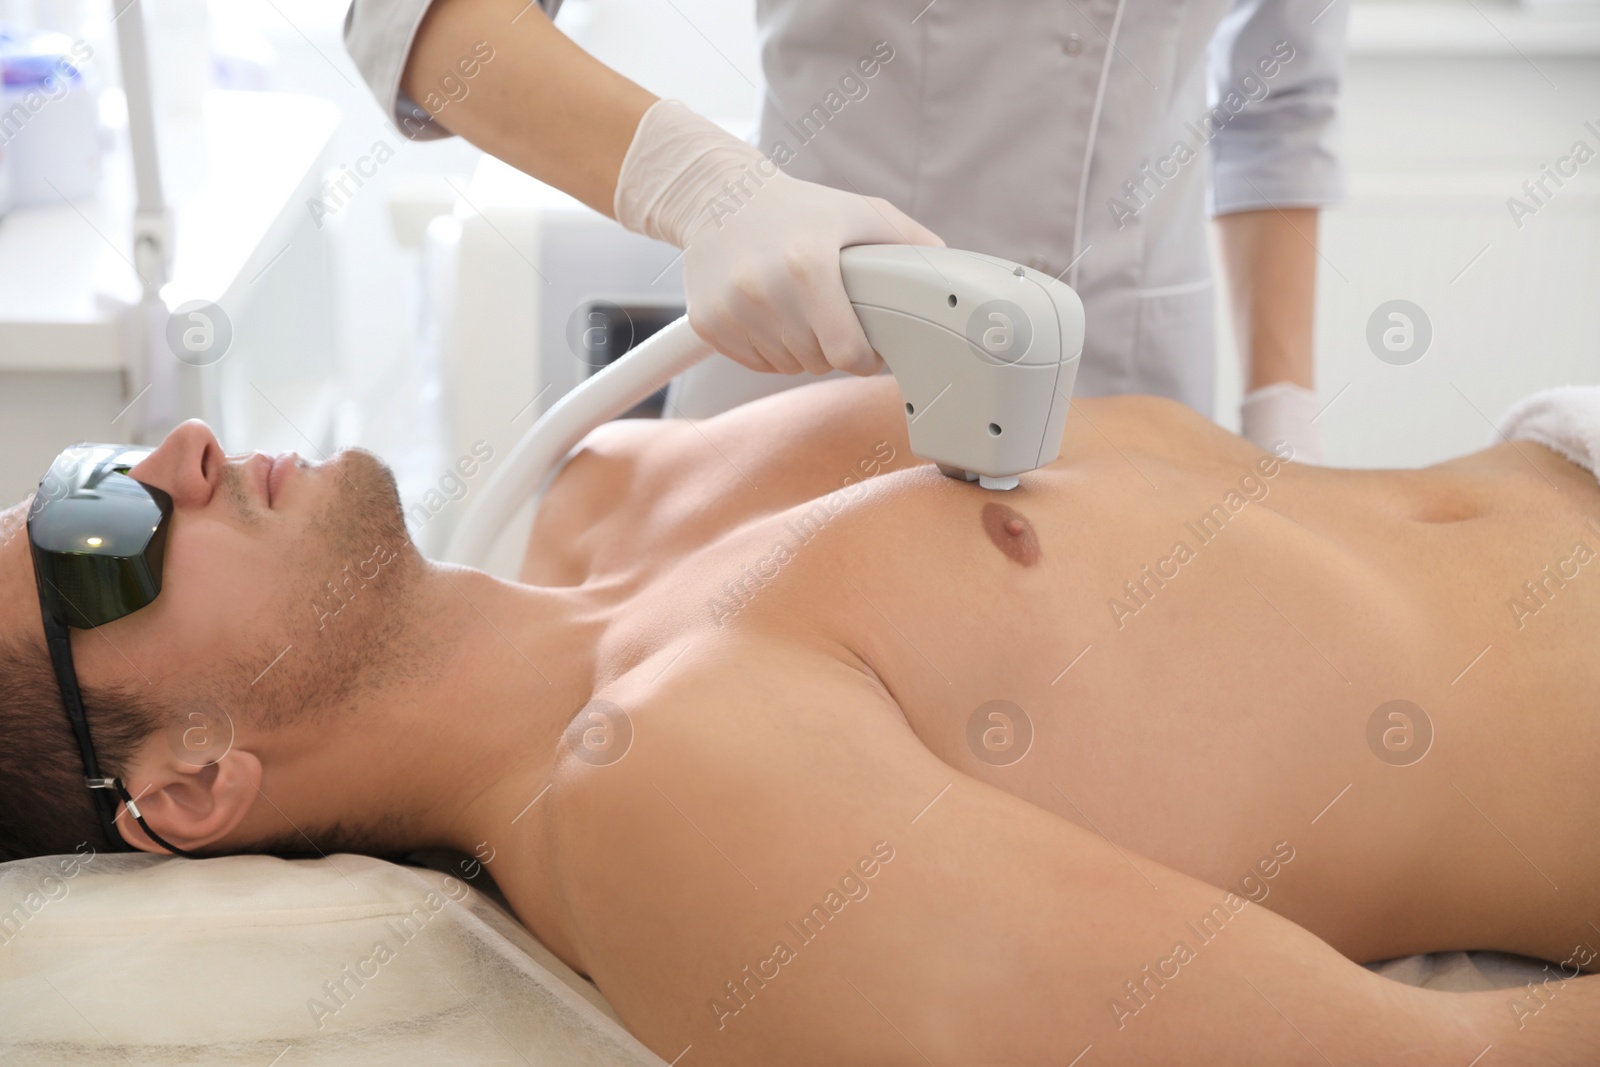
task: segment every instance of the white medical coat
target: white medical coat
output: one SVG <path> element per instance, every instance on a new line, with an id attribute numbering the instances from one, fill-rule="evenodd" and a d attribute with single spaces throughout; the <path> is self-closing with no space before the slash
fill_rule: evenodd
<path id="1" fill-rule="evenodd" d="M 757 0 L 757 17 L 766 85 L 759 144 L 792 176 L 887 199 L 957 247 L 993 254 L 1063 277 L 1083 299 L 1088 329 L 1075 393 L 1088 395 L 1140 392 L 1169 396 L 1209 415 L 1213 391 L 1213 287 L 1204 226 L 1208 213 L 1330 204 L 1343 195 L 1335 138 L 1347 0 L 780 0 Z M 379 99 L 419 139 L 446 134 L 398 90 L 405 59 L 429 0 L 353 0 L 346 22 L 346 45 Z M 552 17 L 562 0 L 540 0 Z"/>

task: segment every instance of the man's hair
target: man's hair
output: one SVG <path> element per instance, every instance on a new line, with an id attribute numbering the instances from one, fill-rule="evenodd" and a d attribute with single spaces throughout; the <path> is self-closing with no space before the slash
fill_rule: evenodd
<path id="1" fill-rule="evenodd" d="M 86 785 L 82 761 L 46 647 L 38 637 L 0 638 L 0 862 L 42 855 L 70 853 L 85 843 L 99 851 L 114 851 L 122 846 L 107 838 Z M 116 689 L 85 687 L 81 695 L 102 774 L 123 775 L 138 746 L 160 727 L 164 715 L 159 705 L 139 694 Z"/>

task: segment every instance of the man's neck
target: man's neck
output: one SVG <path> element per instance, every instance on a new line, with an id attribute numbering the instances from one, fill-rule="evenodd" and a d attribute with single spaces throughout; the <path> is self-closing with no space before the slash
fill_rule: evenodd
<path id="1" fill-rule="evenodd" d="M 596 650 L 619 605 L 619 597 L 591 586 L 547 588 L 499 580 L 477 571 L 437 565 L 433 578 L 455 604 L 451 622 L 458 636 L 457 651 L 439 679 L 426 713 L 451 745 L 448 758 L 422 744 L 415 753 L 422 762 L 450 765 L 458 801 L 446 844 L 472 854 L 486 838 L 504 835 L 512 820 L 549 784 L 563 729 L 591 698 L 596 686 Z"/>
<path id="2" fill-rule="evenodd" d="M 372 828 L 384 849 L 447 847 L 473 854 L 483 841 L 505 836 L 510 822 L 549 782 L 561 731 L 593 694 L 595 649 L 616 611 L 618 598 L 586 587 L 544 588 L 503 581 L 467 568 L 427 562 L 404 603 L 390 606 L 406 615 L 400 636 L 386 650 L 393 660 L 375 670 L 376 688 L 365 688 L 324 726 L 269 739 L 275 748 L 263 789 L 274 801 L 260 817 L 269 822 L 273 806 L 297 825 L 327 825 L 330 811 L 344 827 Z"/>

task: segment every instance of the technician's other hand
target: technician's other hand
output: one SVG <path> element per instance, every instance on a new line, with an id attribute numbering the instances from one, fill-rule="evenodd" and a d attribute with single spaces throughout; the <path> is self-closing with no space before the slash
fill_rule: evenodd
<path id="1" fill-rule="evenodd" d="M 1316 421 L 1321 411 L 1315 393 L 1301 386 L 1288 382 L 1278 382 L 1250 391 L 1243 397 L 1241 407 L 1241 435 L 1261 447 L 1299 463 L 1321 465 L 1324 461 L 1323 435 Z"/>
<path id="2" fill-rule="evenodd" d="M 838 252 L 846 246 L 877 243 L 943 246 L 941 239 L 885 201 L 790 178 L 757 150 L 675 101 L 659 101 L 644 115 L 619 173 L 615 200 L 616 218 L 629 229 L 676 244 L 683 249 L 690 325 L 709 344 L 752 370 L 820 374 L 835 368 L 861 375 L 874 374 L 883 364 L 869 344 L 843 288 Z"/>

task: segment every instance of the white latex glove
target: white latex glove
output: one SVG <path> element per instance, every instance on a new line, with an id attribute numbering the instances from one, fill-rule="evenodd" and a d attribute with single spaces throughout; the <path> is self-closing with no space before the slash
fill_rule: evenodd
<path id="1" fill-rule="evenodd" d="M 1310 390 L 1289 382 L 1277 382 L 1252 391 L 1244 396 L 1241 405 L 1241 428 L 1243 437 L 1272 452 L 1281 441 L 1293 448 L 1289 458 L 1296 462 L 1319 465 L 1324 462 L 1324 445 L 1320 427 L 1314 422 L 1319 410 L 1316 395 Z"/>
<path id="2" fill-rule="evenodd" d="M 820 374 L 835 368 L 862 375 L 875 373 L 883 364 L 869 344 L 843 289 L 838 251 L 850 245 L 878 243 L 942 245 L 941 239 L 884 200 L 842 191 L 788 177 L 762 153 L 676 101 L 661 100 L 643 115 L 619 172 L 614 206 L 616 217 L 626 228 L 683 247 L 689 322 L 696 333 L 715 348 L 752 370 Z"/>

